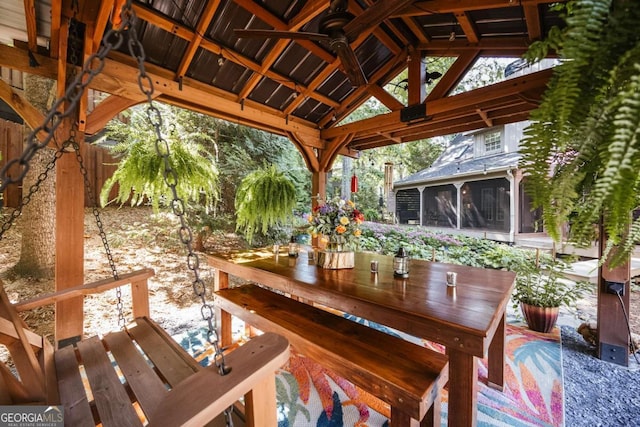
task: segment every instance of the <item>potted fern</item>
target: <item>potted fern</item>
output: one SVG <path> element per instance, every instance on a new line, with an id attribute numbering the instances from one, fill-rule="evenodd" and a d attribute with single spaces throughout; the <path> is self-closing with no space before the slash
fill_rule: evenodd
<path id="1" fill-rule="evenodd" d="M 580 281 L 575 283 L 564 279 L 562 272 L 569 266 L 565 261 L 549 257 L 548 259 L 543 259 L 543 263 L 530 262 L 521 264 L 517 272 L 516 283 L 512 297 L 514 309 L 520 309 L 530 329 L 540 332 L 547 333 L 551 332 L 557 321 L 560 307 L 574 307 L 577 301 L 586 293 L 590 286 L 590 282 Z"/>
<path id="2" fill-rule="evenodd" d="M 282 226 L 292 221 L 293 211 L 296 204 L 296 192 L 294 184 L 274 165 L 263 167 L 247 175 L 240 184 L 236 193 L 235 205 L 237 218 L 236 225 L 236 230 L 242 232 L 249 243 L 252 242 L 256 233 L 266 234 L 270 228 Z"/>
<path id="3" fill-rule="evenodd" d="M 532 123 L 521 146 L 521 166 L 526 177 L 525 188 L 533 198 L 535 206 L 543 209 L 545 229 L 557 242 L 561 237 L 561 227 L 571 218 L 569 241 L 578 246 L 589 246 L 594 238 L 594 225 L 603 219 L 608 244 L 601 258 L 616 266 L 626 261 L 640 238 L 640 218 L 631 216 L 631 211 L 640 204 L 640 176 L 637 172 L 640 162 L 640 124 L 640 46 L 637 27 L 640 20 L 640 10 L 635 2 L 627 0 L 575 0 L 554 7 L 563 8 L 566 25 L 562 30 L 555 28 L 550 31 L 548 39 L 533 43 L 526 56 L 531 62 L 545 57 L 550 50 L 556 51 L 559 61 L 540 105 L 530 116 Z"/>

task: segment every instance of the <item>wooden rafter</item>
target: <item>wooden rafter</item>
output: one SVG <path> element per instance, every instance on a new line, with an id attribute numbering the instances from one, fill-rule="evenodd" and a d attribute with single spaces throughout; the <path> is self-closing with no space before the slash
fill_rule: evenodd
<path id="1" fill-rule="evenodd" d="M 554 3 L 554 0 L 522 0 L 516 1 L 494 0 L 426 0 L 422 1 L 418 1 L 392 15 L 394 17 L 398 17 L 421 16 L 439 13 L 454 13 L 493 9 L 509 7 L 525 7 L 533 5 L 537 5 Z"/>
<path id="2" fill-rule="evenodd" d="M 479 53 L 478 51 L 470 51 L 461 54 L 442 77 L 431 91 L 427 97 L 427 101 L 432 101 L 446 96 L 451 92 L 477 60 Z"/>
<path id="3" fill-rule="evenodd" d="M 220 4 L 220 0 L 215 0 L 207 2 L 207 3 L 203 12 L 199 19 L 193 36 L 183 56 L 176 72 L 176 78 L 180 78 L 185 75 L 190 65 L 192 60 L 204 37 L 203 34 L 209 26 L 212 20 L 214 15 Z"/>
<path id="4" fill-rule="evenodd" d="M 466 12 L 455 12 L 455 17 L 463 31 L 467 39 L 471 43 L 478 43 L 479 39 L 476 28 Z"/>
<path id="5" fill-rule="evenodd" d="M 195 37 L 195 33 L 187 27 L 175 22 L 153 10 L 135 3 L 134 9 L 140 18 L 185 40 L 190 41 Z M 200 42 L 200 47 L 224 58 L 259 74 L 261 73 L 261 65 L 249 58 L 239 53 L 223 47 L 207 39 L 203 38 Z M 291 89 L 304 92 L 307 96 L 334 107 L 340 105 L 328 97 L 318 93 L 297 83 L 292 81 L 286 76 L 275 72 L 271 70 L 267 70 L 263 75 Z M 238 100 L 243 99 L 233 95 Z M 286 111 L 282 116 L 288 115 Z M 335 60 L 332 56 L 330 60 Z"/>
<path id="6" fill-rule="evenodd" d="M 503 98 L 517 98 L 519 92 L 536 90 L 543 91 L 553 70 L 544 70 L 532 74 L 508 80 L 460 94 L 427 102 L 427 115 L 434 115 L 457 110 L 465 111 L 469 109 L 477 116 L 475 110 L 480 102 L 490 103 Z M 331 139 L 341 135 L 353 133 L 358 136 L 376 133 L 380 131 L 395 129 L 400 129 L 408 125 L 400 120 L 400 111 L 395 111 L 369 119 L 332 128 L 321 131 L 322 139 Z"/>
<path id="7" fill-rule="evenodd" d="M 97 15 L 95 24 L 93 37 L 92 42 L 92 53 L 96 52 L 99 48 L 106 27 L 114 8 L 114 0 L 103 0 L 100 4 L 100 8 Z"/>
<path id="8" fill-rule="evenodd" d="M 527 27 L 527 31 L 529 36 L 529 40 L 537 40 L 542 37 L 542 33 L 539 10 L 537 4 L 524 4 L 523 7 L 525 19 Z"/>
<path id="9" fill-rule="evenodd" d="M 259 71 L 255 73 L 248 81 L 239 95 L 239 99 L 247 98 L 251 92 L 280 56 L 292 41 L 283 39 L 278 41 L 265 58 Z M 322 11 L 319 3 L 326 1 L 324 0 L 316 0 L 312 2 L 308 2 L 298 15 L 291 21 L 288 31 L 296 31 L 313 19 Z"/>
<path id="10" fill-rule="evenodd" d="M 369 86 L 368 91 L 373 96 L 390 110 L 393 111 L 398 110 L 404 107 L 404 105 L 392 95 L 383 88 L 377 84 L 373 84 Z"/>

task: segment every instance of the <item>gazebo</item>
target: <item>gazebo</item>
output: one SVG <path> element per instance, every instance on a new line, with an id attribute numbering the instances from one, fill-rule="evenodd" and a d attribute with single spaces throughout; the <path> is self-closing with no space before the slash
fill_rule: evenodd
<path id="1" fill-rule="evenodd" d="M 325 194 L 326 175 L 338 155 L 357 157 L 363 150 L 523 121 L 536 109 L 552 70 L 540 71 L 457 95 L 451 92 L 480 57 L 519 57 L 533 41 L 544 38 L 552 26 L 563 24 L 557 12 L 550 9 L 551 0 L 490 1 L 334 0 L 289 1 L 217 0 L 134 0 L 131 6 L 138 19 L 133 25 L 143 46 L 146 72 L 154 87 L 155 100 L 288 137 L 303 158 L 312 176 L 312 194 Z M 99 50 L 106 30 L 119 25 L 124 0 L 4 0 L 0 6 L 0 98 L 33 129 L 43 121 L 43 114 L 26 100 L 22 91 L 21 74 L 32 74 L 56 80 L 58 96 L 63 94 L 70 77 L 87 57 Z M 125 43 L 104 58 L 103 67 L 88 86 L 103 97 L 98 103 L 82 97 L 76 121 L 78 142 L 101 131 L 107 122 L 126 109 L 147 100 L 139 85 L 138 68 Z M 83 282 L 83 183 L 75 158 L 62 157 L 57 164 L 56 197 L 56 284 L 57 290 Z M 81 335 L 82 306 L 69 300 L 56 306 L 56 341 Z M 606 348 L 627 347 L 626 335 L 619 335 L 625 320 L 612 314 L 601 322 L 600 339 Z M 388 113 L 344 125 L 340 122 L 372 96 L 388 108 Z M 453 64 L 427 94 L 425 81 L 431 79 L 428 58 L 455 57 Z M 385 85 L 408 68 L 408 102 L 406 106 L 385 89 Z M 617 304 L 615 295 L 600 294 L 601 314 Z M 65 119 L 61 137 L 71 129 L 71 119 Z M 617 278 L 628 280 L 623 268 Z"/>

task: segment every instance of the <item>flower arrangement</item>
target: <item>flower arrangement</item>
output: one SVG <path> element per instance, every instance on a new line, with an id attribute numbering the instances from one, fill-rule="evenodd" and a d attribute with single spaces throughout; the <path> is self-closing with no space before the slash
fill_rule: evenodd
<path id="1" fill-rule="evenodd" d="M 308 219 L 310 225 L 309 231 L 314 238 L 320 236 L 321 243 L 325 244 L 329 250 L 339 251 L 345 249 L 354 250 L 357 246 L 361 234 L 360 225 L 364 220 L 364 215 L 355 207 L 355 203 L 350 200 L 345 200 L 338 197 L 332 199 L 319 204 L 314 208 Z"/>

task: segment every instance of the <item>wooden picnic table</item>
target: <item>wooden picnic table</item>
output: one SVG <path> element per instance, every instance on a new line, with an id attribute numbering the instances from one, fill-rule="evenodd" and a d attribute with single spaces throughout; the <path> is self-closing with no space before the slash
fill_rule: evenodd
<path id="1" fill-rule="evenodd" d="M 228 274 L 259 283 L 305 300 L 358 316 L 418 337 L 444 345 L 449 359 L 449 387 L 448 426 L 475 426 L 477 421 L 478 358 L 488 357 L 488 381 L 490 386 L 502 390 L 504 385 L 505 312 L 515 281 L 515 274 L 510 272 L 411 259 L 409 278 L 401 279 L 393 277 L 393 257 L 370 253 L 355 253 L 355 268 L 335 270 L 323 269 L 308 261 L 307 252 L 294 259 L 282 254 L 276 256 L 263 251 L 261 256 L 254 252 L 242 253 L 232 259 L 220 256 L 209 256 L 208 263 L 216 269 L 219 288 L 228 287 Z M 446 272 L 457 272 L 457 287 L 447 287 Z M 222 313 L 222 334 L 230 335 L 229 317 Z M 379 262 L 379 273 L 370 273 L 370 263 L 373 259 Z"/>

